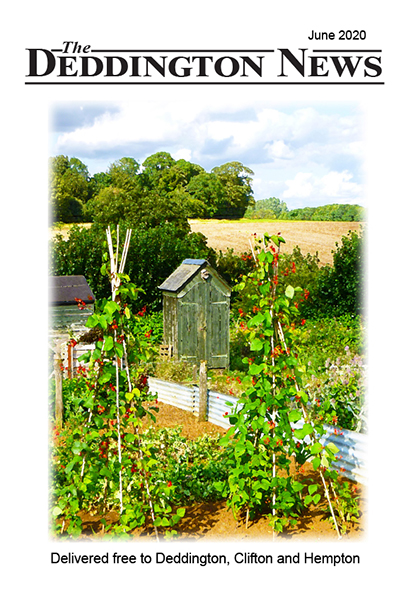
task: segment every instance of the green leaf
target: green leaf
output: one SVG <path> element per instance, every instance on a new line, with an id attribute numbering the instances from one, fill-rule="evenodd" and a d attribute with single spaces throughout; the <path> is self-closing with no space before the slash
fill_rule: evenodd
<path id="1" fill-rule="evenodd" d="M 107 329 L 108 323 L 108 322 L 105 316 L 104 315 L 100 315 L 99 318 L 99 323 L 102 329 Z"/>
<path id="2" fill-rule="evenodd" d="M 250 319 L 248 323 L 248 327 L 253 327 L 253 326 L 261 324 L 264 320 L 264 317 L 263 313 L 260 312 Z"/>
<path id="3" fill-rule="evenodd" d="M 294 288 L 292 286 L 288 285 L 285 291 L 285 294 L 287 298 L 292 299 L 294 296 Z"/>
<path id="4" fill-rule="evenodd" d="M 309 494 L 312 495 L 317 491 L 318 485 L 316 484 L 311 484 L 313 485 L 309 485 L 308 490 Z"/>
<path id="5" fill-rule="evenodd" d="M 106 304 L 105 308 L 104 309 L 105 311 L 110 313 L 111 314 L 119 310 L 119 305 L 115 302 L 111 300 L 109 300 Z"/>
<path id="6" fill-rule="evenodd" d="M 83 443 L 78 440 L 76 440 L 72 446 L 72 450 L 73 454 L 80 454 L 80 453 L 83 449 Z"/>
<path id="7" fill-rule="evenodd" d="M 316 442 L 311 446 L 311 450 L 310 448 L 312 454 L 317 454 L 321 452 L 322 448 L 322 444 L 318 442 Z"/>
<path id="8" fill-rule="evenodd" d="M 83 399 L 82 403 L 84 407 L 88 409 L 92 409 L 94 404 L 93 400 L 93 396 L 92 394 L 84 398 Z"/>
<path id="9" fill-rule="evenodd" d="M 329 442 L 327 445 L 327 449 L 328 449 L 334 454 L 338 453 L 339 451 L 339 450 L 336 445 L 332 442 Z"/>
<path id="10" fill-rule="evenodd" d="M 104 346 L 104 351 L 107 352 L 114 348 L 114 342 L 112 337 L 110 336 L 106 336 Z"/>
<path id="11" fill-rule="evenodd" d="M 312 465 L 315 471 L 316 470 L 317 470 L 321 463 L 321 457 L 317 456 L 312 460 Z"/>
<path id="12" fill-rule="evenodd" d="M 313 501 L 315 505 L 317 505 L 321 498 L 320 494 L 315 494 L 317 495 L 313 496 Z"/>
<path id="13" fill-rule="evenodd" d="M 264 344 L 263 343 L 261 339 L 255 338 L 251 343 L 250 350 L 253 351 L 257 352 L 261 350 L 262 349 Z"/>
<path id="14" fill-rule="evenodd" d="M 98 316 L 94 314 L 89 316 L 86 322 L 86 326 L 90 328 L 94 327 L 97 325 L 98 321 Z"/>
<path id="15" fill-rule="evenodd" d="M 104 372 L 100 377 L 98 381 L 99 381 L 100 384 L 102 384 L 106 383 L 111 379 L 112 375 L 110 372 Z"/>
<path id="16" fill-rule="evenodd" d="M 124 350 L 122 345 L 121 344 L 117 342 L 114 347 L 116 353 L 119 358 L 122 358 L 124 354 Z"/>
<path id="17" fill-rule="evenodd" d="M 275 246 L 279 246 L 280 243 L 286 243 L 284 238 L 280 236 L 276 235 L 272 235 L 271 238 L 271 240 L 277 245 Z"/>
<path id="18" fill-rule="evenodd" d="M 297 410 L 291 410 L 289 414 L 289 421 L 293 422 L 294 423 L 300 420 L 302 417 L 301 413 Z"/>
<path id="19" fill-rule="evenodd" d="M 257 375 L 264 370 L 264 365 L 263 363 L 259 364 L 253 363 L 249 366 L 249 374 L 252 375 Z"/>
<path id="20" fill-rule="evenodd" d="M 93 419 L 96 426 L 96 427 L 100 428 L 102 427 L 104 423 L 104 419 L 101 417 L 96 415 Z"/>

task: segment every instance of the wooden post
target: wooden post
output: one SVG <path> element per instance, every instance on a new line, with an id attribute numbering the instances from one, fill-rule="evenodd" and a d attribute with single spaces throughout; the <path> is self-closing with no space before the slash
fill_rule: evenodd
<path id="1" fill-rule="evenodd" d="M 54 361 L 55 380 L 56 384 L 55 403 L 55 421 L 56 427 L 60 429 L 62 427 L 63 413 L 63 396 L 62 392 L 63 388 L 63 382 L 62 384 L 63 376 L 62 367 L 63 361 L 57 349 L 55 354 Z"/>
<path id="2" fill-rule="evenodd" d="M 73 376 L 73 363 L 74 349 L 71 343 L 67 346 L 68 369 L 67 376 L 70 380 Z"/>
<path id="3" fill-rule="evenodd" d="M 200 364 L 199 377 L 199 402 L 198 417 L 198 421 L 207 421 L 207 393 L 208 389 L 207 384 L 207 377 L 206 362 L 202 361 Z"/>

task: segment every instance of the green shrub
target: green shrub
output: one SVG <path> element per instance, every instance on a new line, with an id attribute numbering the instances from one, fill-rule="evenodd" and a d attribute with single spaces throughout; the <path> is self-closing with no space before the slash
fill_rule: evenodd
<path id="1" fill-rule="evenodd" d="M 343 237 L 340 245 L 336 243 L 337 248 L 334 252 L 333 267 L 326 266 L 321 269 L 315 282 L 310 288 L 310 295 L 309 300 L 303 307 L 303 316 L 317 316 L 321 315 L 336 316 L 344 314 L 362 314 L 364 307 L 364 244 L 363 229 L 358 232 L 349 231 L 348 235 Z"/>
<path id="2" fill-rule="evenodd" d="M 205 237 L 199 233 L 189 233 L 178 227 L 173 223 L 162 223 L 161 225 L 148 229 L 133 228 L 131 237 L 128 257 L 124 271 L 141 290 L 133 306 L 133 310 L 139 310 L 145 305 L 151 310 L 161 309 L 161 296 L 158 287 L 179 265 L 186 258 L 207 258 L 211 264 L 216 264 L 216 253 L 207 246 Z M 97 299 L 109 297 L 110 287 L 108 276 L 101 273 L 103 256 L 107 251 L 107 246 L 104 226 L 93 224 L 90 229 L 82 229 L 76 226 L 71 229 L 67 241 L 59 234 L 51 242 L 50 271 L 51 275 L 84 275 Z M 124 241 L 124 227 L 121 227 L 120 239 Z"/>
<path id="3" fill-rule="evenodd" d="M 297 245 L 291 253 L 285 253 L 279 254 L 278 259 L 279 263 L 278 274 L 277 289 L 284 292 L 288 285 L 301 288 L 308 291 L 314 286 L 320 271 L 318 255 L 303 254 Z M 234 295 L 234 301 L 233 306 L 235 316 L 242 311 L 246 314 L 252 310 L 252 301 L 251 297 L 253 292 L 248 287 L 241 291 L 239 296 Z M 247 274 L 253 269 L 254 263 L 253 258 L 248 263 L 248 269 L 242 272 L 242 274 Z M 308 297 L 308 293 L 306 292 L 306 298 Z M 303 295 L 302 302 L 305 298 Z"/>

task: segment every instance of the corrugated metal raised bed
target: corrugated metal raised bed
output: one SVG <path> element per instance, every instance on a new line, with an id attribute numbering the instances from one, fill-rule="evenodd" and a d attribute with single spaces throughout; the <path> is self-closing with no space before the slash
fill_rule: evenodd
<path id="1" fill-rule="evenodd" d="M 191 388 L 186 386 L 150 377 L 148 380 L 149 388 L 150 392 L 158 395 L 158 400 L 164 403 L 169 404 L 190 412 L 197 415 L 199 393 L 199 389 L 196 385 Z"/>
<path id="2" fill-rule="evenodd" d="M 338 460 L 334 463 L 336 467 L 345 477 L 363 484 L 367 484 L 367 466 L 366 462 L 367 444 L 367 438 L 365 434 L 357 433 L 344 429 L 333 427 L 325 426 L 326 433 L 320 440 L 322 444 L 333 442 L 338 449 Z M 158 400 L 164 403 L 170 404 L 198 415 L 199 388 L 195 385 L 191 388 L 186 386 L 149 377 L 149 387 L 151 392 L 158 395 Z M 239 402 L 238 398 L 214 391 L 209 389 L 207 397 L 207 420 L 211 423 L 227 429 L 230 425 L 225 413 L 231 414 L 235 405 Z M 294 426 L 298 428 L 303 426 L 303 422 L 301 421 Z M 227 406 L 227 402 L 231 402 L 234 406 Z"/>

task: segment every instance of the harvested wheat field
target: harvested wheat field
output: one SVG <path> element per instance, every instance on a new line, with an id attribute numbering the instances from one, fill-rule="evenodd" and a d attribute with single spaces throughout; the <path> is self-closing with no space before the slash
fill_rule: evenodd
<path id="1" fill-rule="evenodd" d="M 233 249 L 237 254 L 250 250 L 250 239 L 254 239 L 254 233 L 261 236 L 265 233 L 274 234 L 280 233 L 286 241 L 283 251 L 291 253 L 295 246 L 299 246 L 303 254 L 314 255 L 317 251 L 321 265 L 333 263 L 332 251 L 336 249 L 336 243 L 350 231 L 357 231 L 363 224 L 359 222 L 310 221 L 273 221 L 269 222 L 247 221 L 235 221 L 211 220 L 189 220 L 192 231 L 204 233 L 208 241 L 208 245 L 215 249 L 224 252 L 229 248 Z"/>

